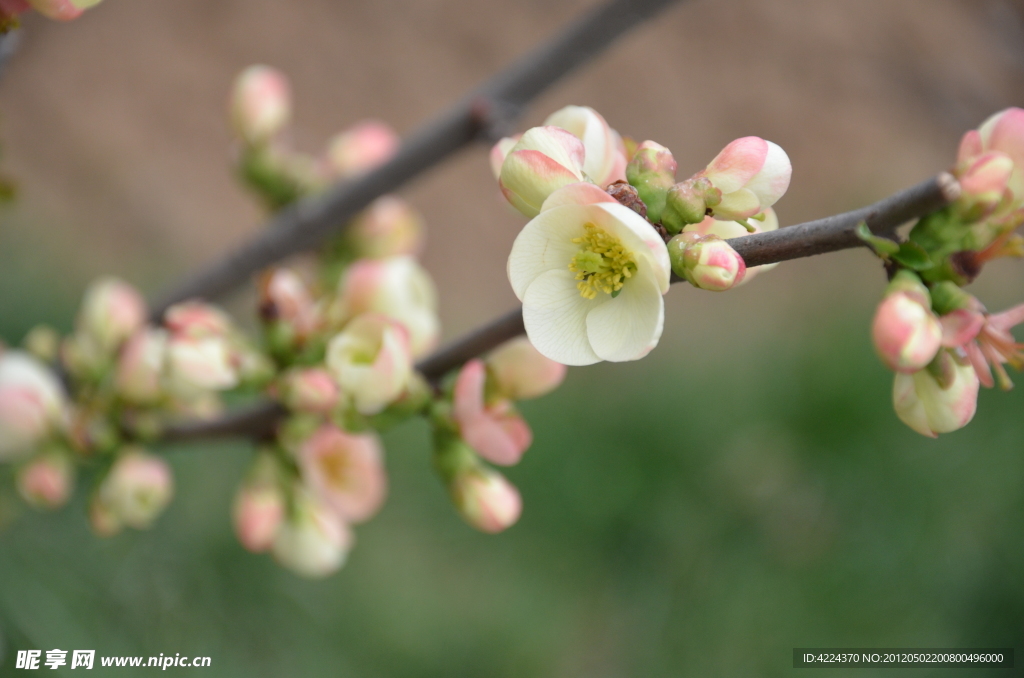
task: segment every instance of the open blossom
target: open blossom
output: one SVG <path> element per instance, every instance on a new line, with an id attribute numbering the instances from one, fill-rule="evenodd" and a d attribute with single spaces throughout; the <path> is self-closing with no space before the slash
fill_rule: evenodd
<path id="1" fill-rule="evenodd" d="M 236 133 L 247 143 L 256 146 L 265 144 L 273 137 L 282 131 L 289 121 L 291 114 L 291 98 L 290 87 L 287 77 L 277 69 L 263 65 L 254 65 L 247 68 L 236 78 L 230 105 L 230 117 Z"/>
<path id="2" fill-rule="evenodd" d="M 508 398 L 497 398 L 488 403 L 485 399 L 486 369 L 481 360 L 471 360 L 461 369 L 454 386 L 452 415 L 459 428 L 463 440 L 481 456 L 491 462 L 500 465 L 515 465 L 532 442 L 532 432 L 526 423 L 513 408 Z"/>
<path id="3" fill-rule="evenodd" d="M 430 351 L 436 344 L 440 330 L 437 315 L 436 291 L 428 273 L 412 257 L 392 257 L 386 259 L 357 261 L 346 271 L 340 283 L 339 300 L 335 311 L 337 315 L 346 320 L 364 313 L 381 313 L 401 323 L 408 330 L 413 357 L 419 357 Z"/>
<path id="4" fill-rule="evenodd" d="M 21 351 L 5 351 L 0 356 L 0 461 L 27 454 L 56 427 L 62 423 L 67 403 L 64 391 L 56 376 L 44 365 L 29 354 Z"/>
<path id="5" fill-rule="evenodd" d="M 563 129 L 573 134 L 582 142 L 584 149 L 583 171 L 586 177 L 602 188 L 613 182 L 625 179 L 626 158 L 622 140 L 618 133 L 610 127 L 603 117 L 592 108 L 583 106 L 567 106 L 550 115 L 542 124 Z"/>
<path id="6" fill-rule="evenodd" d="M 559 386 L 564 379 L 567 371 L 566 366 L 544 356 L 532 345 L 527 337 L 518 337 L 504 343 L 488 356 L 486 364 L 495 381 L 497 389 L 506 397 L 512 400 L 522 400 L 535 398 L 545 395 Z"/>
<path id="7" fill-rule="evenodd" d="M 481 466 L 472 466 L 459 471 L 452 480 L 449 487 L 453 502 L 463 519 L 476 529 L 489 533 L 498 533 L 514 525 L 519 519 L 522 509 L 522 501 L 518 490 L 502 474 Z"/>
<path id="8" fill-rule="evenodd" d="M 270 549 L 285 515 L 285 498 L 280 488 L 273 482 L 254 482 L 241 485 L 236 493 L 233 505 L 233 522 L 236 535 L 244 548 L 255 553 L 266 551 Z"/>
<path id="9" fill-rule="evenodd" d="M 979 381 L 976 373 L 966 358 L 949 350 L 942 350 L 929 366 L 912 373 L 896 373 L 893 391 L 894 409 L 901 420 L 911 428 L 924 436 L 935 437 L 939 434 L 958 430 L 971 421 L 976 410 Z"/>
<path id="10" fill-rule="evenodd" d="M 553 193 L 564 186 L 585 180 L 583 168 L 585 157 L 584 145 L 575 135 L 558 127 L 547 126 L 532 128 L 523 134 L 519 141 L 511 149 L 503 162 L 499 182 L 502 193 L 513 206 L 525 215 L 532 218 L 539 214 L 544 201 Z"/>
<path id="11" fill-rule="evenodd" d="M 343 565 L 352 546 L 354 538 L 351 530 L 326 503 L 300 491 L 296 495 L 290 515 L 278 529 L 272 547 L 272 553 L 278 562 L 301 576 L 309 578 L 322 578 L 338 570 Z"/>
<path id="12" fill-rule="evenodd" d="M 323 426 L 309 437 L 298 450 L 298 462 L 304 480 L 313 494 L 325 503 L 346 523 L 358 523 L 369 519 L 379 511 L 387 493 L 387 478 L 383 464 L 383 452 L 378 438 L 373 433 L 361 434 L 348 433 L 333 425 Z"/>
<path id="13" fill-rule="evenodd" d="M 146 305 L 142 297 L 135 288 L 115 278 L 107 277 L 94 282 L 87 290 L 78 319 L 78 330 L 93 339 L 104 352 L 112 352 L 145 324 L 147 315 Z"/>
<path id="14" fill-rule="evenodd" d="M 408 333 L 403 325 L 383 314 L 369 313 L 357 317 L 345 326 L 344 330 L 332 339 L 327 349 L 327 367 L 337 382 L 344 397 L 349 398 L 357 411 L 366 415 L 379 413 L 402 394 L 409 382 L 412 372 L 412 359 Z"/>
<path id="15" fill-rule="evenodd" d="M 375 201 L 365 210 L 353 220 L 349 227 L 348 233 L 360 257 L 378 259 L 401 256 L 415 256 L 422 250 L 424 227 L 422 217 L 403 200 L 395 196 L 383 196 Z"/>
<path id="16" fill-rule="evenodd" d="M 133 446 L 122 452 L 113 465 L 97 491 L 97 501 L 118 523 L 139 529 L 148 528 L 168 505 L 174 490 L 173 476 L 170 467 L 164 459 Z"/>
<path id="17" fill-rule="evenodd" d="M 872 338 L 878 354 L 887 367 L 898 372 L 912 373 L 930 364 L 941 346 L 943 332 L 938 317 L 932 312 L 929 292 L 915 275 L 903 270 L 895 277 L 877 310 L 872 324 Z"/>
<path id="18" fill-rule="evenodd" d="M 74 479 L 74 466 L 66 456 L 57 454 L 43 454 L 28 463 L 18 471 L 17 482 L 19 492 L 28 503 L 35 507 L 53 509 L 63 506 L 68 500 L 72 492 Z"/>
<path id="19" fill-rule="evenodd" d="M 329 144 L 327 156 L 332 173 L 340 178 L 349 177 L 375 168 L 391 159 L 399 149 L 400 139 L 391 127 L 379 121 L 368 120 L 357 124 L 334 137 Z"/>
<path id="20" fill-rule="evenodd" d="M 508 262 L 508 275 L 514 291 L 523 304 L 524 323 L 531 342 L 544 356 L 567 365 L 586 365 L 606 360 L 618 362 L 642 358 L 657 344 L 663 328 L 664 306 L 662 295 L 669 289 L 670 261 L 664 241 L 649 223 L 632 210 L 615 202 L 586 203 L 593 187 L 578 183 L 550 196 L 543 212 L 526 225 L 514 243 Z"/>
<path id="21" fill-rule="evenodd" d="M 784 150 L 776 144 L 757 137 L 750 136 L 735 140 L 727 145 L 698 176 L 706 178 L 714 188 L 721 192 L 721 201 L 712 207 L 715 218 L 723 220 L 745 219 L 753 216 L 773 205 L 785 194 L 790 182 L 792 170 L 790 161 Z"/>
<path id="22" fill-rule="evenodd" d="M 716 235 L 703 235 L 685 232 L 674 237 L 668 244 L 668 248 L 673 271 L 698 288 L 711 291 L 723 291 L 728 290 L 741 283 L 745 279 L 746 268 L 744 260 L 727 242 Z"/>
<path id="23" fill-rule="evenodd" d="M 751 233 L 742 224 L 732 221 L 717 219 L 708 215 L 701 222 L 683 227 L 683 233 L 695 233 L 701 235 L 714 235 L 724 240 L 745 236 Z M 753 228 L 753 233 L 762 233 L 777 230 L 779 226 L 778 217 L 773 209 L 769 208 L 763 211 L 763 220 L 753 219 L 748 222 Z M 769 271 L 776 267 L 779 263 L 774 263 L 751 267 L 745 267 L 745 276 L 733 286 L 740 286 L 748 283 L 759 274 Z"/>
<path id="24" fill-rule="evenodd" d="M 1013 385 L 1004 366 L 1008 364 L 1018 369 L 1024 368 L 1024 345 L 1016 341 L 1011 332 L 1012 327 L 1024 322 L 1024 303 L 997 314 L 986 314 L 978 303 L 976 308 L 956 310 L 940 318 L 943 329 L 943 345 L 962 348 L 966 353 L 982 385 L 990 388 L 994 386 L 993 371 L 1001 388 L 1008 391 Z"/>

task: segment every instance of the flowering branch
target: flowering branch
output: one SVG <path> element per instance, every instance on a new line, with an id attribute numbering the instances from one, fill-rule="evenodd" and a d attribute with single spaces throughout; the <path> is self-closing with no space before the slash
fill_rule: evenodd
<path id="1" fill-rule="evenodd" d="M 339 232 L 355 216 L 377 198 L 391 192 L 462 148 L 478 140 L 493 140 L 504 133 L 525 105 L 559 79 L 605 50 L 616 39 L 641 22 L 653 16 L 674 0 L 612 0 L 594 10 L 547 43 L 537 48 L 472 92 L 441 117 L 426 125 L 404 142 L 392 160 L 354 180 L 339 183 L 329 190 L 306 198 L 275 214 L 260 236 L 201 271 L 162 297 L 152 309 L 152 318 L 158 322 L 169 307 L 178 302 L 199 298 L 214 298 L 247 281 L 256 273 L 290 255 L 311 249 L 330 235 Z"/>
<path id="2" fill-rule="evenodd" d="M 960 193 L 959 183 L 951 174 L 943 173 L 863 208 L 772 231 L 734 238 L 729 242 L 751 267 L 863 246 L 855 231 L 857 225 L 865 221 L 873 233 L 883 235 L 891 233 L 899 225 L 934 212 L 956 200 Z M 417 369 L 429 382 L 435 382 L 449 372 L 524 333 L 522 309 L 518 308 L 454 340 L 417 364 Z M 184 423 L 168 427 L 164 440 L 176 441 L 231 437 L 261 438 L 271 434 L 276 424 L 287 412 L 277 403 L 261 402 L 235 411 L 215 420 Z M 674 282 L 683 281 L 676 276 Z"/>

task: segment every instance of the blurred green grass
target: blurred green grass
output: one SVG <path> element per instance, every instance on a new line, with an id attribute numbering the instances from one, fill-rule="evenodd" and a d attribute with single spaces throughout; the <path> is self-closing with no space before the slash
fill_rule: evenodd
<path id="1" fill-rule="evenodd" d="M 233 489 L 250 453 L 242 443 L 167 449 L 179 482 L 176 501 L 154 530 L 98 541 L 87 532 L 81 492 L 72 506 L 50 516 L 23 509 L 0 536 L 0 616 L 5 648 L 0 674 L 10 675 L 16 649 L 96 649 L 100 655 L 208 654 L 214 676 L 683 676 L 790 675 L 793 646 L 918 647 L 1014 646 L 1024 630 L 1024 548 L 1021 543 L 1024 468 L 1021 394 L 983 393 L 976 422 L 964 430 L 931 442 L 901 426 L 889 406 L 890 377 L 872 357 L 863 318 L 821 317 L 812 330 L 782 345 L 760 347 L 728 358 L 678 354 L 668 340 L 645 362 L 572 370 L 563 389 L 522 407 L 537 434 L 534 447 L 508 475 L 521 487 L 526 507 L 519 525 L 500 537 L 479 535 L 460 523 L 430 471 L 426 428 L 410 422 L 386 437 L 392 496 L 379 517 L 358 529 L 358 544 L 343 572 L 323 582 L 305 582 L 235 544 L 227 517 Z M 860 669 L 855 676 L 897 675 Z M 3 487 L 10 512 L 9 477 Z"/>

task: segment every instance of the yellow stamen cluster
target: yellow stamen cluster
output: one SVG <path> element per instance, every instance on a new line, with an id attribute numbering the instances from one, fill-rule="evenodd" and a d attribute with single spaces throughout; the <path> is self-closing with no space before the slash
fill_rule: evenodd
<path id="1" fill-rule="evenodd" d="M 587 223 L 584 227 L 586 232 L 584 236 L 574 238 L 572 242 L 583 246 L 570 263 L 568 269 L 576 274 L 577 286 L 582 297 L 593 300 L 599 291 L 611 295 L 617 294 L 622 288 L 626 280 L 632 277 L 637 269 L 636 261 L 632 253 L 625 249 L 619 240 L 591 223 Z"/>

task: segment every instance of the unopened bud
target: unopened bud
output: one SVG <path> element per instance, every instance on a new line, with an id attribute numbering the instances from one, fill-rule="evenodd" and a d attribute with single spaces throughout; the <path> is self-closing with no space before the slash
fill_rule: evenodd
<path id="1" fill-rule="evenodd" d="M 928 367 L 910 374 L 896 373 L 893 392 L 894 408 L 899 418 L 911 428 L 925 436 L 936 437 L 940 433 L 955 431 L 970 422 L 976 410 L 979 381 L 977 374 L 967 359 L 948 349 L 942 349 Z"/>
<path id="2" fill-rule="evenodd" d="M 166 360 L 167 332 L 160 329 L 146 328 L 132 336 L 126 344 L 119 357 L 115 380 L 118 393 L 128 401 L 137 404 L 153 404 L 163 395 L 163 374 Z"/>
<path id="3" fill-rule="evenodd" d="M 654 224 L 661 221 L 669 189 L 675 184 L 675 175 L 677 164 L 668 148 L 651 141 L 644 141 L 636 150 L 633 158 L 626 167 L 626 175 L 628 182 L 636 188 L 642 201 L 647 207 L 647 215 Z"/>
<path id="4" fill-rule="evenodd" d="M 327 350 L 326 364 L 328 369 L 339 385 L 344 396 L 351 399 L 354 407 L 360 414 L 369 415 L 378 413 L 401 395 L 409 381 L 412 371 L 412 358 L 408 333 L 403 325 L 383 314 L 370 313 L 359 316 L 347 324 L 343 331 L 332 339 Z"/>
<path id="5" fill-rule="evenodd" d="M 60 349 L 60 337 L 56 330 L 47 325 L 36 325 L 25 337 L 23 343 L 25 350 L 44 363 L 51 363 L 55 361 Z"/>
<path id="6" fill-rule="evenodd" d="M 872 336 L 876 351 L 886 366 L 895 371 L 911 373 L 923 368 L 931 362 L 940 348 L 942 337 L 942 328 L 938 318 L 932 311 L 929 305 L 918 296 L 906 291 L 898 291 L 886 295 L 877 308 L 872 327 Z"/>
<path id="7" fill-rule="evenodd" d="M 379 121 L 369 120 L 360 123 L 334 137 L 329 145 L 328 158 L 333 172 L 340 177 L 348 177 L 371 170 L 391 159 L 399 149 L 400 139 L 391 127 Z"/>
<path id="8" fill-rule="evenodd" d="M 707 214 L 707 210 L 720 199 L 720 194 L 705 177 L 697 177 L 676 184 L 670 187 L 666 194 L 664 206 L 661 216 L 661 222 L 671 235 L 679 233 L 685 226 L 702 222 Z"/>
<path id="9" fill-rule="evenodd" d="M 36 508 L 56 509 L 65 504 L 70 497 L 74 481 L 74 466 L 65 454 L 51 452 L 43 454 L 27 463 L 18 473 L 17 482 L 19 492 L 28 503 Z"/>
<path id="10" fill-rule="evenodd" d="M 360 258 L 380 259 L 396 256 L 414 256 L 420 253 L 423 245 L 424 233 L 424 225 L 422 217 L 403 200 L 394 196 L 385 196 L 375 201 L 350 224 L 348 233 Z"/>
<path id="11" fill-rule="evenodd" d="M 62 423 L 67 400 L 62 386 L 54 374 L 44 365 L 26 352 L 10 350 L 0 354 L 0 460 L 11 459 L 28 453 Z"/>
<path id="12" fill-rule="evenodd" d="M 515 524 L 521 515 L 522 503 L 520 493 L 501 473 L 482 467 L 476 467 L 459 474 L 454 479 L 450 487 L 452 499 L 461 516 L 473 527 L 486 533 L 499 533 Z"/>
<path id="13" fill-rule="evenodd" d="M 115 278 L 104 278 L 92 284 L 86 292 L 81 311 L 78 318 L 78 331 L 92 339 L 104 353 L 112 353 L 129 337 L 145 324 L 147 313 L 146 305 L 141 295 L 131 286 Z"/>
<path id="14" fill-rule="evenodd" d="M 98 490 L 98 498 L 102 505 L 108 508 L 120 523 L 139 529 L 148 528 L 164 510 L 170 501 L 174 490 L 173 478 L 170 467 L 164 459 L 136 447 L 128 447 L 116 460 Z"/>
<path id="15" fill-rule="evenodd" d="M 285 515 L 285 498 L 280 488 L 274 483 L 253 483 L 240 486 L 235 496 L 233 507 L 233 518 L 235 533 L 243 547 L 252 552 L 263 552 L 270 549 Z"/>
<path id="16" fill-rule="evenodd" d="M 1008 182 L 1014 170 L 1013 160 L 1007 154 L 997 151 L 991 151 L 975 158 L 960 170 L 958 178 L 961 188 L 961 193 L 957 203 L 965 219 L 972 221 L 982 218 L 995 210 L 1002 200 L 1007 189 Z"/>
<path id="17" fill-rule="evenodd" d="M 231 103 L 231 120 L 236 132 L 243 141 L 253 146 L 265 145 L 273 137 L 283 130 L 288 123 L 291 115 L 291 102 L 290 87 L 286 76 L 276 69 L 262 65 L 253 65 L 244 70 L 235 80 Z"/>
<path id="18" fill-rule="evenodd" d="M 723 291 L 728 290 L 742 282 L 746 271 L 745 263 L 741 256 L 724 240 L 714 235 L 703 236 L 693 233 L 683 233 L 672 238 L 668 244 L 668 248 L 673 271 L 698 288 L 711 291 Z"/>
<path id="19" fill-rule="evenodd" d="M 303 413 L 314 413 L 329 414 L 339 402 L 340 392 L 335 380 L 326 370 L 318 368 L 296 369 L 283 376 L 281 388 L 281 402 L 292 411 Z"/>
<path id="20" fill-rule="evenodd" d="M 522 400 L 540 397 L 552 391 L 560 385 L 567 372 L 566 366 L 545 357 L 534 347 L 527 337 L 518 337 L 503 344 L 488 357 L 487 365 L 494 377 L 498 389 L 508 398 L 514 400 Z"/>
<path id="21" fill-rule="evenodd" d="M 338 570 L 344 564 L 354 539 L 351 529 L 324 503 L 301 491 L 296 493 L 293 509 L 288 518 L 278 529 L 272 547 L 272 552 L 276 560 L 285 567 L 304 577 L 311 578 L 323 578 Z"/>

